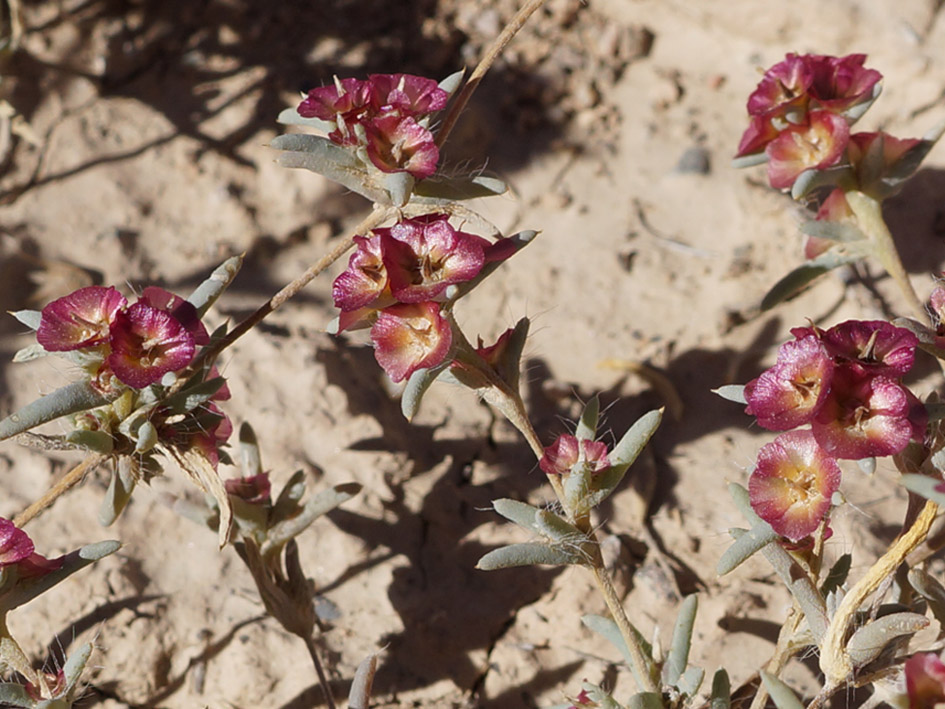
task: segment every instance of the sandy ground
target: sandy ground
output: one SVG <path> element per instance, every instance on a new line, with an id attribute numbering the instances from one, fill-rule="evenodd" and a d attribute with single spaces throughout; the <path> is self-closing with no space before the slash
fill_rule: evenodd
<path id="1" fill-rule="evenodd" d="M 567 429 L 585 398 L 602 391 L 607 428 L 619 436 L 641 413 L 672 401 L 646 380 L 606 361 L 646 362 L 681 396 L 624 490 L 601 508 L 598 520 L 630 616 L 645 633 L 668 638 L 681 595 L 701 594 L 692 661 L 711 673 L 725 665 L 738 686 L 768 657 L 789 601 L 764 563 L 755 560 L 720 580 L 713 569 L 739 519 L 725 489 L 728 481 L 744 482 L 757 448 L 772 437 L 710 389 L 757 376 L 793 325 L 881 315 L 898 307 L 897 295 L 872 269 L 827 278 L 792 302 L 760 317 L 751 311 L 770 284 L 802 258 L 797 215 L 787 198 L 766 187 L 761 169 L 736 172 L 728 164 L 745 123 L 745 99 L 764 68 L 790 52 L 863 53 L 885 76 L 885 91 L 861 125 L 919 136 L 945 115 L 945 14 L 936 0 L 660 2 L 653 0 L 550 0 L 484 83 L 445 151 L 445 170 L 486 169 L 512 184 L 510 194 L 475 206 L 503 230 L 541 229 L 541 237 L 471 297 L 458 314 L 468 333 L 490 340 L 524 314 L 533 319 L 525 386 L 536 426 L 546 442 Z M 185 293 L 229 254 L 248 252 L 244 270 L 209 320 L 239 319 L 319 257 L 366 213 L 366 203 L 310 173 L 277 168 L 269 142 L 279 131 L 274 116 L 303 90 L 341 76 L 403 71 L 441 77 L 472 61 L 515 9 L 508 0 L 459 0 L 298 2 L 64 0 L 26 3 L 22 48 L 7 60 L 0 90 L 17 114 L 0 168 L 0 308 L 32 308 L 87 283 L 115 284 L 129 292 L 152 283 Z M 301 468 L 313 488 L 354 480 L 365 490 L 302 537 L 302 564 L 337 614 L 321 641 L 340 698 L 359 660 L 383 647 L 375 694 L 377 707 L 541 707 L 560 701 L 586 678 L 631 693 L 632 681 L 613 649 L 582 627 L 580 615 L 605 611 L 581 569 L 475 571 L 477 557 L 500 543 L 526 539 L 487 508 L 499 496 L 542 503 L 552 496 L 521 438 L 466 391 L 438 384 L 411 426 L 359 334 L 337 340 L 322 332 L 331 317 L 330 278 L 321 278 L 230 351 L 222 362 L 234 396 L 226 408 L 236 422 L 251 421 L 277 486 Z M 264 615 L 248 574 L 231 550 L 218 551 L 213 537 L 159 503 L 162 493 L 196 494 L 173 466 L 165 477 L 137 492 L 127 513 L 109 530 L 95 520 L 107 477 L 100 472 L 29 527 L 39 550 L 52 556 L 94 539 L 119 538 L 123 550 L 11 616 L 10 628 L 36 658 L 91 639 L 96 645 L 86 707 L 321 707 L 305 648 Z M 945 256 L 945 150 L 939 146 L 909 189 L 887 205 L 887 214 L 920 294 L 927 294 Z M 872 479 L 848 470 L 830 554 L 854 550 L 855 575 L 895 536 L 905 500 L 887 463 Z M 78 458 L 5 445 L 0 450 L 0 515 L 9 517 L 38 496 Z M 69 380 L 69 367 L 47 361 L 10 366 L 11 354 L 31 340 L 11 317 L 0 321 L 0 404 L 4 413 Z M 800 689 L 816 687 L 810 667 L 797 662 L 786 675 Z M 709 161 L 700 172 L 679 164 L 696 153 Z"/>

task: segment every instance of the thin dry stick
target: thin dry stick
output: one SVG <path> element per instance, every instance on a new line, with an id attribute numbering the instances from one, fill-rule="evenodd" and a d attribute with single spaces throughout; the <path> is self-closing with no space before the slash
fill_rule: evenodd
<path id="1" fill-rule="evenodd" d="M 310 635 L 305 638 L 305 643 L 311 658 L 314 666 L 329 709 L 337 709 L 331 692 L 329 683 L 324 671 L 318 655 L 316 646 L 313 638 Z"/>
<path id="2" fill-rule="evenodd" d="M 495 61 L 511 40 L 521 29 L 530 16 L 546 2 L 546 0 L 529 0 L 515 15 L 489 48 L 464 85 L 444 119 L 436 138 L 436 144 L 438 148 L 442 148 L 460 115 L 482 79 Z"/>
<path id="3" fill-rule="evenodd" d="M 106 456 L 99 454 L 94 454 L 87 457 L 72 469 L 40 498 L 13 519 L 13 523 L 18 527 L 22 527 L 53 504 L 56 499 L 81 481 L 88 472 L 105 460 Z"/>

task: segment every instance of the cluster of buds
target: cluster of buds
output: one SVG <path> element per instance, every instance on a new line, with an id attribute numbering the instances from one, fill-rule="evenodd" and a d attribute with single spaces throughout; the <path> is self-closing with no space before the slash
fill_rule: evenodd
<path id="1" fill-rule="evenodd" d="M 481 274 L 485 265 L 502 261 L 515 252 L 515 246 L 508 237 L 491 242 L 481 237 L 453 229 L 446 214 L 431 214 L 401 221 L 389 228 L 376 228 L 370 237 L 354 237 L 358 248 L 350 258 L 347 269 L 336 278 L 333 284 L 333 302 L 341 311 L 335 331 L 369 326 L 376 359 L 394 382 L 402 381 L 418 369 L 435 367 L 447 360 L 454 338 L 450 310 L 454 301 L 448 287 L 471 282 Z"/>
<path id="2" fill-rule="evenodd" d="M 912 368 L 918 340 L 913 333 L 881 321 L 846 321 L 825 331 L 813 326 L 791 330 L 795 339 L 780 346 L 776 364 L 745 386 L 746 413 L 756 416 L 759 425 L 770 430 L 785 431 L 809 424 L 811 429 L 787 432 L 762 448 L 748 488 L 753 509 L 780 534 L 796 542 L 814 532 L 829 510 L 831 497 L 840 484 L 840 471 L 836 459 L 862 459 L 902 452 L 911 440 L 922 440 L 928 420 L 926 408 L 902 383 L 900 378 Z"/>
<path id="3" fill-rule="evenodd" d="M 209 336 L 192 304 L 158 287 L 147 287 L 132 306 L 114 287 L 90 286 L 53 301 L 43 308 L 37 334 L 37 341 L 48 352 L 75 352 L 73 358 L 91 377 L 93 385 L 105 394 L 125 386 L 141 389 L 157 382 L 166 374 L 184 368 L 193 360 L 197 346 L 208 344 Z"/>
<path id="4" fill-rule="evenodd" d="M 328 136 L 331 141 L 344 147 L 363 148 L 372 164 L 384 173 L 405 172 L 420 180 L 435 173 L 439 152 L 429 126 L 432 116 L 446 106 L 449 95 L 434 80 L 406 74 L 369 75 L 367 81 L 351 78 L 340 80 L 336 78 L 334 85 L 312 89 L 297 108 L 299 116 L 321 120 L 329 124 Z"/>

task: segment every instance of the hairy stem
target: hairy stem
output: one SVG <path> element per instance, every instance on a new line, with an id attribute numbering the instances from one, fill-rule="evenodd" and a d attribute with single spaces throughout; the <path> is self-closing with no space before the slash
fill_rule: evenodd
<path id="1" fill-rule="evenodd" d="M 40 498 L 15 517 L 13 521 L 16 526 L 21 528 L 52 505 L 60 496 L 79 483 L 89 471 L 105 460 L 106 456 L 98 454 L 88 456 L 68 472 Z"/>

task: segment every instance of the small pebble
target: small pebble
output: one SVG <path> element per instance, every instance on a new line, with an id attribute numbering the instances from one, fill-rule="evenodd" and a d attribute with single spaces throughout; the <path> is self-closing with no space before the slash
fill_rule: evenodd
<path id="1" fill-rule="evenodd" d="M 701 146 L 695 146 L 687 149 L 680 158 L 675 168 L 675 172 L 682 173 L 709 174 L 711 170 L 709 151 Z"/>

